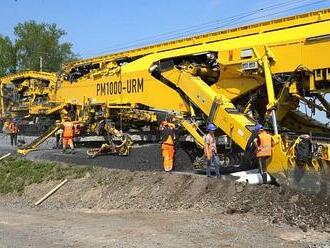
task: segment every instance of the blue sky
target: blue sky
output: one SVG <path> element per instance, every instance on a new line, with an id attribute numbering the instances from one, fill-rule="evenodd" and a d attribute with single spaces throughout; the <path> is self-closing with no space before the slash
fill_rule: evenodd
<path id="1" fill-rule="evenodd" d="M 109 53 L 115 48 L 124 47 L 129 43 L 142 39 L 137 45 L 145 44 L 156 38 L 147 38 L 156 35 L 178 30 L 182 33 L 186 28 L 193 27 L 192 31 L 201 31 L 198 25 L 211 23 L 203 27 L 213 28 L 222 26 L 226 21 L 213 22 L 244 13 L 249 13 L 238 22 L 257 22 L 263 19 L 269 19 L 326 7 L 330 7 L 330 0 L 268 0 L 252 1 L 240 0 L 236 1 L 226 0 L 165 0 L 161 1 L 151 0 L 123 0 L 119 1 L 107 0 L 23 0 L 1 0 L 0 34 L 9 36 L 13 39 L 13 28 L 17 23 L 32 20 L 39 22 L 55 23 L 68 33 L 63 40 L 73 43 L 74 51 L 82 57 L 89 57 Z M 157 38 L 156 40 L 174 37 L 171 35 Z M 267 10 L 260 10 L 268 6 Z"/>

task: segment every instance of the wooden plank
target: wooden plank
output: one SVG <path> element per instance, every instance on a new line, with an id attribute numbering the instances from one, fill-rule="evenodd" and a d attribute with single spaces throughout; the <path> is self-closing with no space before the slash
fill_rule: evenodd
<path id="1" fill-rule="evenodd" d="M 7 154 L 1 157 L 0 160 L 0 161 L 6 158 L 11 155 L 11 153 L 7 153 Z"/>
<path id="2" fill-rule="evenodd" d="M 53 194 L 66 183 L 67 183 L 68 180 L 66 179 L 64 180 L 58 185 L 50 191 L 39 200 L 35 203 L 35 207 L 36 206 L 40 204 Z"/>

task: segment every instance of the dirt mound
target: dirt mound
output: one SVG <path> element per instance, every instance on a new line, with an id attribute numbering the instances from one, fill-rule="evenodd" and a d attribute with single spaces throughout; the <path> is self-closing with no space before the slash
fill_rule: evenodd
<path id="1" fill-rule="evenodd" d="M 42 207 L 46 208 L 107 210 L 118 209 L 143 209 L 172 210 L 188 209 L 202 211 L 215 211 L 220 213 L 237 214 L 249 212 L 263 216 L 270 222 L 277 223 L 287 223 L 298 226 L 303 230 L 310 228 L 321 230 L 330 230 L 330 217 L 329 206 L 330 202 L 328 198 L 320 198 L 291 191 L 282 191 L 277 187 L 270 185 L 248 185 L 196 175 L 168 174 L 160 172 L 133 172 L 122 170 L 113 170 L 98 168 L 87 174 L 84 178 L 71 180 L 54 195 L 43 203 Z M 22 196 L 10 195 L 0 197 L 0 204 L 7 207 L 16 206 L 27 206 L 34 207 L 33 203 L 58 183 L 53 181 L 28 186 Z"/>

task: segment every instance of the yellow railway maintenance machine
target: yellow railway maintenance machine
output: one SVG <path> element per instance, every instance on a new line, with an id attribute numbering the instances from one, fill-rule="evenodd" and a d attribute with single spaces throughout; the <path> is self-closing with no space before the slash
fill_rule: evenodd
<path id="1" fill-rule="evenodd" d="M 6 76 L 0 78 L 0 108 L 1 116 L 3 121 L 7 118 L 15 118 L 20 120 L 19 123 L 21 133 L 38 135 L 48 129 L 48 127 L 55 123 L 55 119 L 59 119 L 59 110 L 63 109 L 64 104 L 55 102 L 52 100 L 56 99 L 56 89 L 57 77 L 56 73 L 41 72 L 35 71 L 26 71 Z"/>
<path id="2" fill-rule="evenodd" d="M 223 166 L 237 164 L 249 143 L 256 122 L 264 124 L 273 135 L 273 154 L 267 166 L 267 172 L 278 179 L 285 178 L 290 185 L 302 190 L 329 194 L 330 169 L 329 164 L 330 149 L 328 143 L 330 136 L 328 127 L 299 111 L 304 106 L 314 112 L 322 112 L 329 117 L 330 107 L 325 95 L 330 90 L 330 8 L 308 13 L 246 26 L 167 42 L 99 57 L 77 61 L 66 65 L 63 72 L 58 80 L 53 102 L 69 104 L 74 119 L 88 121 L 92 112 L 112 121 L 126 119 L 128 124 L 151 123 L 155 120 L 152 113 L 168 112 L 193 139 L 198 146 L 203 144 L 202 131 L 208 122 L 212 122 L 218 127 Z"/>
<path id="3" fill-rule="evenodd" d="M 27 115 L 36 115 L 46 113 L 49 111 L 49 102 L 56 98 L 56 83 L 57 77 L 55 73 L 31 71 L 27 71 L 5 76 L 0 78 L 0 108 L 2 116 L 13 117 L 19 116 L 23 117 Z M 47 113 L 51 114 L 52 112 Z"/>

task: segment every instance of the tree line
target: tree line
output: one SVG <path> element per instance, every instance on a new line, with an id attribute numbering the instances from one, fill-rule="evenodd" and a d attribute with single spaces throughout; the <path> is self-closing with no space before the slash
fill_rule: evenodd
<path id="1" fill-rule="evenodd" d="M 63 63 L 77 59 L 78 56 L 74 53 L 72 43 L 66 42 L 61 42 L 61 39 L 67 34 L 63 29 L 59 28 L 56 24 L 38 23 L 34 21 L 29 21 L 17 24 L 14 28 L 14 40 L 12 40 L 7 36 L 0 35 L 0 77 L 12 73 L 28 70 L 34 70 L 39 71 L 42 66 L 42 70 L 52 72 L 60 70 Z"/>

